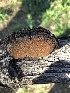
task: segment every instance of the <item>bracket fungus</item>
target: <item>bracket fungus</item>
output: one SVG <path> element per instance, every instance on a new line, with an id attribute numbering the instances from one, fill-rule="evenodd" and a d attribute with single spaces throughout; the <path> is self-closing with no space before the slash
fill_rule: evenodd
<path id="1" fill-rule="evenodd" d="M 35 58 L 33 57 L 44 57 L 48 55 L 58 47 L 58 41 L 54 35 L 48 30 L 42 27 L 33 27 L 32 29 L 28 28 L 25 28 L 19 31 L 14 32 L 8 36 L 4 39 L 3 39 L 1 43 L 3 43 L 3 45 L 5 45 L 7 51 L 13 58 L 17 59 L 20 58 L 31 57 Z"/>

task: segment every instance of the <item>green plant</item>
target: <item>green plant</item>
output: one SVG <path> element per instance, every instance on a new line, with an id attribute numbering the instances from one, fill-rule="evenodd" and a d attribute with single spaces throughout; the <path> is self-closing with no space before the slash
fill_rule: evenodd
<path id="1" fill-rule="evenodd" d="M 14 93 L 29 93 L 28 88 L 29 87 L 24 86 L 26 87 L 20 88 L 19 88 L 15 91 L 18 91 Z"/>
<path id="2" fill-rule="evenodd" d="M 5 19 L 6 21 L 7 15 L 7 13 L 5 9 L 1 7 L 0 8 L 0 25 Z"/>
<path id="3" fill-rule="evenodd" d="M 23 23 L 24 24 L 18 24 L 14 26 L 12 27 L 14 28 L 10 28 L 10 31 L 14 31 L 23 29 L 23 28 L 27 27 L 27 25 Z"/>
<path id="4" fill-rule="evenodd" d="M 13 30 L 19 30 L 25 27 L 30 27 L 32 28 L 34 26 L 38 26 L 40 25 L 47 28 L 51 31 L 57 36 L 59 36 L 64 35 L 62 36 L 68 35 L 66 36 L 70 35 L 70 0 L 5 0 L 5 2 L 7 2 L 9 6 L 8 6 L 4 8 L 0 8 L 0 24 L 3 24 L 3 21 L 8 19 L 7 18 L 7 17 L 11 17 L 12 15 L 9 14 L 13 14 L 15 12 L 16 14 L 16 8 L 20 8 L 19 12 L 16 15 L 14 19 L 14 23 L 13 21 L 11 22 L 10 23 L 10 24 L 8 28 L 12 31 Z M 21 22 L 19 22 L 17 23 L 16 19 L 17 21 L 20 17 L 22 18 Z M 20 2 L 22 3 L 19 3 Z M 13 25 L 14 24 L 16 25 Z"/>
<path id="5" fill-rule="evenodd" d="M 53 4 L 52 2 L 50 8 L 47 10 L 46 11 L 43 15 L 42 20 L 42 24 L 43 26 L 48 28 L 52 30 L 50 31 L 54 31 L 53 32 L 56 36 L 60 36 L 64 34 L 65 32 L 66 34 L 66 30 L 70 28 L 70 6 L 68 4 L 67 0 L 65 0 L 65 1 L 64 5 L 63 2 L 64 0 L 56 0 L 58 1 L 54 1 Z M 68 35 L 70 34 L 69 32 Z"/>
<path id="6" fill-rule="evenodd" d="M 27 19 L 25 20 L 28 25 L 28 26 L 32 27 L 33 26 L 39 26 L 41 22 L 42 16 L 42 15 L 45 11 L 45 10 L 49 8 L 50 4 L 50 0 L 21 0 L 24 1 L 24 5 L 23 12 L 25 11 L 26 16 L 27 14 Z M 30 17 L 31 18 L 28 17 L 29 15 Z"/>

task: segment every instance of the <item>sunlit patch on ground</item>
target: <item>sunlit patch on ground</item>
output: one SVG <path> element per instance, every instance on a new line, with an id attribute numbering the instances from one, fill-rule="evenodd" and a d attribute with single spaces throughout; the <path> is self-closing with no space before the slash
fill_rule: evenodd
<path id="1" fill-rule="evenodd" d="M 53 83 L 51 84 L 42 84 L 30 85 L 25 86 L 22 88 L 17 89 L 16 93 L 48 93 L 50 90 L 55 84 Z"/>

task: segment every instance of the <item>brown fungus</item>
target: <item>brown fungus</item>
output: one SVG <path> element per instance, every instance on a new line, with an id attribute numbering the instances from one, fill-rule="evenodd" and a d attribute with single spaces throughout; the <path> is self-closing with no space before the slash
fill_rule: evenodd
<path id="1" fill-rule="evenodd" d="M 7 44 L 7 50 L 10 55 L 16 59 L 20 58 L 29 57 L 34 57 L 32 58 L 37 57 L 44 57 L 48 55 L 54 50 L 58 47 L 58 42 L 55 36 L 48 30 L 41 27 L 36 28 L 36 27 L 31 29 L 29 28 L 27 28 L 22 30 L 18 32 L 12 33 L 13 38 L 12 36 L 12 38 L 10 38 L 11 34 L 10 36 L 7 36 L 11 39 L 7 39 L 10 40 L 11 40 L 11 42 L 9 41 Z"/>

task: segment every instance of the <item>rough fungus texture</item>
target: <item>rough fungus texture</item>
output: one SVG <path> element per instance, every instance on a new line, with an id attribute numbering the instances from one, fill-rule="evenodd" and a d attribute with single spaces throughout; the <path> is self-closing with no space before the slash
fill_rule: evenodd
<path id="1" fill-rule="evenodd" d="M 69 76 L 70 70 L 70 37 L 66 38 L 64 38 L 58 39 L 59 43 L 59 49 L 57 49 L 47 56 L 45 57 L 39 58 L 35 58 L 36 54 L 33 54 L 33 57 L 25 57 L 25 54 L 24 57 L 26 58 L 19 57 L 21 58 L 15 59 L 16 58 L 18 57 L 14 57 L 14 58 L 11 55 L 10 57 L 10 53 L 12 50 L 13 49 L 9 50 L 8 51 L 8 46 L 7 49 L 6 47 L 7 51 L 3 51 L 2 50 L 2 46 L 0 46 L 0 86 L 4 87 L 8 87 L 12 88 L 21 87 L 25 85 L 26 84 L 47 84 L 49 81 L 49 83 L 54 82 L 54 83 L 59 82 L 65 83 L 70 82 L 70 74 Z M 13 48 L 14 49 L 15 44 L 18 50 L 17 52 L 19 51 L 18 46 L 20 45 L 16 45 L 21 42 L 22 45 L 24 45 L 22 40 L 21 39 L 20 37 L 19 41 L 18 39 L 20 35 L 20 31 L 18 34 L 12 34 L 12 36 L 12 37 L 11 37 L 11 36 L 0 42 L 5 45 L 5 47 L 10 44 Z M 34 34 L 36 35 L 31 34 L 33 35 L 30 35 L 30 39 L 28 39 L 28 35 L 26 38 L 27 39 L 22 38 L 25 40 L 26 43 L 26 39 L 29 40 L 28 44 L 30 44 L 31 40 L 30 42 L 31 38 L 32 40 L 37 39 L 37 40 L 39 39 L 35 37 L 39 35 Z M 51 35 L 48 36 L 52 36 L 49 38 L 54 38 L 49 40 L 54 40 L 56 43 L 55 38 L 52 34 L 48 31 L 46 32 Z M 42 35 L 42 37 L 40 36 L 39 40 L 40 40 L 39 42 L 40 44 L 41 40 L 44 40 L 43 36 L 45 35 Z M 21 34 L 21 38 L 22 36 L 23 38 L 24 34 Z M 13 37 L 17 37 L 15 38 L 11 40 L 11 39 Z M 6 52 L 9 51 L 10 51 L 9 54 Z M 45 41 L 41 41 L 43 42 L 45 42 Z M 10 46 L 9 49 L 11 48 Z M 38 29 L 40 29 L 39 27 Z M 26 33 L 28 34 L 28 32 Z M 24 35 L 26 36 L 26 34 Z M 35 42 L 34 40 L 33 42 Z M 41 51 L 40 53 L 42 53 Z M 38 55 L 40 55 L 39 53 Z M 36 38 L 33 38 L 34 37 Z M 15 42 L 17 43 L 14 43 Z M 33 48 L 33 45 L 32 46 Z M 14 53 L 13 54 L 14 56 Z"/>
<path id="2" fill-rule="evenodd" d="M 46 56 L 52 52 L 53 50 L 57 48 L 58 44 L 58 43 L 55 36 L 48 30 L 41 27 L 35 28 L 33 27 L 32 29 L 28 28 L 26 28 L 20 31 L 16 32 L 14 32 L 5 39 L 4 42 L 7 43 L 7 50 L 11 56 L 15 58 L 15 59 L 27 57 L 42 57 Z"/>

